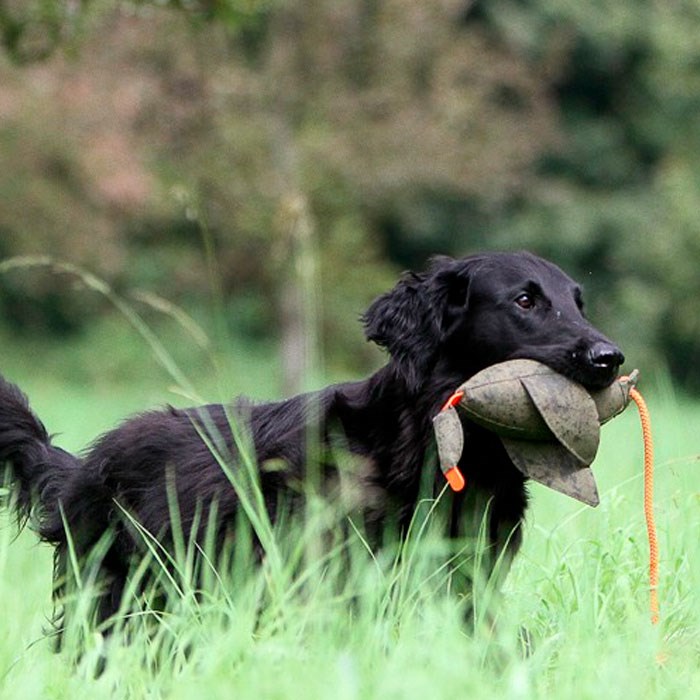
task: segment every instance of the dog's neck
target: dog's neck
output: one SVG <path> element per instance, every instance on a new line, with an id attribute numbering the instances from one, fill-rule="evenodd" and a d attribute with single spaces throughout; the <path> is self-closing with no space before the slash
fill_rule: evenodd
<path id="1" fill-rule="evenodd" d="M 329 388 L 329 419 L 340 424 L 352 452 L 372 458 L 374 483 L 383 490 L 398 522 L 402 527 L 407 525 L 417 502 L 422 485 L 434 480 L 435 494 L 444 484 L 433 439 L 433 419 L 449 396 L 466 378 L 448 375 L 432 376 L 423 390 L 416 391 L 408 387 L 391 365 L 387 365 L 364 381 L 338 385 Z M 466 421 L 465 434 L 470 443 L 469 458 L 462 467 L 467 480 L 470 497 L 477 493 L 487 499 L 491 498 L 505 480 L 514 482 L 516 506 L 525 507 L 524 478 L 510 462 L 496 435 Z M 518 521 L 515 515 L 508 519 L 509 527 Z M 511 504 L 501 504 L 508 517 Z"/>
<path id="2" fill-rule="evenodd" d="M 394 465 L 398 463 L 403 465 L 402 474 L 406 481 L 414 482 L 426 466 L 426 461 L 434 462 L 426 452 L 426 446 L 432 443 L 432 420 L 448 396 L 463 379 L 450 376 L 433 377 L 420 388 L 408 386 L 392 364 L 388 364 L 364 381 L 338 385 L 332 388 L 335 395 L 333 412 L 340 421 L 352 444 L 360 447 L 365 446 L 367 453 L 375 456 L 380 472 L 383 460 Z"/>

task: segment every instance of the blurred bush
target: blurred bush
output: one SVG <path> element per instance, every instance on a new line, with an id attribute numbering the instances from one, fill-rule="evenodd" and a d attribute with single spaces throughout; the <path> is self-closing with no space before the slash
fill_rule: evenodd
<path id="1" fill-rule="evenodd" d="M 88 266 L 121 288 L 144 287 L 191 308 L 211 303 L 212 289 L 243 334 L 279 337 L 291 285 L 299 275 L 299 246 L 287 203 L 303 201 L 313 242 L 315 300 L 328 359 L 361 368 L 374 360 L 362 343 L 356 319 L 373 296 L 392 284 L 400 268 L 422 266 L 432 253 L 464 254 L 482 248 L 529 248 L 554 259 L 587 285 L 591 317 L 624 345 L 632 364 L 649 367 L 665 363 L 685 386 L 700 391 L 700 321 L 698 317 L 700 229 L 697 225 L 700 135 L 696 104 L 700 79 L 700 13 L 692 0 L 666 4 L 611 0 L 591 4 L 549 0 L 448 0 L 424 5 L 407 0 L 244 2 L 2 2 L 0 30 L 7 51 L 0 58 L 0 251 L 2 255 L 46 253 Z M 15 273 L 0 278 L 3 319 L 27 333 L 75 332 L 106 308 L 44 274 Z"/>

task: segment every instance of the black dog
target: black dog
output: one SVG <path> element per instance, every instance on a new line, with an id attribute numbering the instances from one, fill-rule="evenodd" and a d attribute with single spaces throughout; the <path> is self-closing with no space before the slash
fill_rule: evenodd
<path id="1" fill-rule="evenodd" d="M 340 481 L 333 448 L 340 443 L 364 466 L 353 476 L 367 525 L 378 541 L 387 522 L 402 533 L 414 513 L 424 472 L 439 473 L 432 445 L 432 419 L 454 389 L 474 373 L 494 363 L 517 358 L 535 359 L 593 390 L 611 384 L 624 358 L 622 352 L 584 318 L 580 287 L 552 263 L 526 253 L 495 253 L 461 259 L 437 258 L 426 273 L 406 275 L 392 290 L 375 300 L 363 317 L 367 338 L 389 351 L 388 364 L 364 381 L 337 385 L 277 403 L 217 405 L 185 410 L 170 408 L 136 416 L 99 438 L 81 459 L 55 447 L 41 422 L 31 411 L 24 395 L 13 385 L 0 379 L 0 462 L 9 465 L 20 520 L 30 519 L 41 538 L 56 547 L 56 586 L 67 574 L 70 535 L 74 554 L 84 559 L 109 530 L 109 547 L 98 565 L 103 594 L 97 609 L 97 620 L 106 621 L 118 610 L 135 554 L 143 550 L 143 542 L 134 522 L 167 543 L 174 502 L 178 505 L 180 525 L 186 532 L 206 521 L 215 503 L 217 540 L 227 539 L 241 506 L 240 493 L 232 485 L 231 475 L 242 469 L 240 443 L 232 426 L 244 424 L 259 467 L 259 484 L 272 519 L 281 493 L 288 492 L 294 498 L 311 467 L 328 484 Z M 465 451 L 461 468 L 469 484 L 464 492 L 450 495 L 449 536 L 462 535 L 468 522 L 480 519 L 488 502 L 488 536 L 494 552 L 516 553 L 527 499 L 524 476 L 510 462 L 497 437 L 473 425 L 465 424 Z M 309 426 L 314 425 L 315 448 L 309 439 Z"/>

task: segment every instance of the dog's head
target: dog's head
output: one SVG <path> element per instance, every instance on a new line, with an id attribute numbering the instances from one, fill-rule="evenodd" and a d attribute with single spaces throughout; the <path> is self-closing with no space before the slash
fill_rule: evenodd
<path id="1" fill-rule="evenodd" d="M 453 377 L 459 382 L 490 365 L 510 359 L 523 358 L 537 360 L 590 389 L 604 388 L 614 380 L 625 357 L 619 349 L 584 317 L 581 287 L 554 264 L 528 253 L 489 253 L 460 259 L 436 258 L 427 273 L 408 273 L 392 290 L 376 299 L 363 316 L 367 338 L 387 349 L 397 370 L 411 391 L 419 391 L 436 371 Z"/>

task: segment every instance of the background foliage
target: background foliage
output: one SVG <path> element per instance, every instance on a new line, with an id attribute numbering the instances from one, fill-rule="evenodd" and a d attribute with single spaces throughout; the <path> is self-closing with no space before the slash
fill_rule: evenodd
<path id="1" fill-rule="evenodd" d="M 552 258 L 587 285 L 590 317 L 624 345 L 631 366 L 662 369 L 651 393 L 657 447 L 657 519 L 661 541 L 661 625 L 648 623 L 647 551 L 641 509 L 640 449 L 633 408 L 605 429 L 596 474 L 603 499 L 593 511 L 534 484 L 525 545 L 506 583 L 497 623 L 463 634 L 455 596 L 434 595 L 443 571 L 426 568 L 418 547 L 389 578 L 377 580 L 383 562 L 359 560 L 349 571 L 330 560 L 300 572 L 315 594 L 295 588 L 271 625 L 256 627 L 257 594 L 276 581 L 254 566 L 218 597 L 178 596 L 154 635 L 146 614 L 108 642 L 93 634 L 77 663 L 75 644 L 55 656 L 44 633 L 50 612 L 51 551 L 0 515 L 0 594 L 9 612 L 0 645 L 0 697 L 261 697 L 333 697 L 684 698 L 700 681 L 698 513 L 698 405 L 676 393 L 663 368 L 685 389 L 700 392 L 699 229 L 697 222 L 700 150 L 700 2 L 520 0 L 305 0 L 0 0 L 0 257 L 49 255 L 92 271 L 111 286 L 79 271 L 57 274 L 44 266 L 0 263 L 0 371 L 20 384 L 61 445 L 73 452 L 128 413 L 170 399 L 156 347 L 128 329 L 141 312 L 198 391 L 209 396 L 234 390 L 268 398 L 299 382 L 281 362 L 297 344 L 329 376 L 365 371 L 378 360 L 362 339 L 356 316 L 406 268 L 420 268 L 433 253 L 465 254 L 482 248 L 530 248 Z M 524 655 L 515 632 L 520 627 L 534 644 Z M 196 324 L 224 344 L 220 352 Z"/>
<path id="2" fill-rule="evenodd" d="M 146 288 L 201 315 L 215 286 L 237 334 L 250 338 L 294 342 L 285 329 L 299 312 L 298 288 L 313 296 L 327 363 L 361 370 L 376 360 L 364 345 L 355 319 L 374 295 L 389 286 L 401 269 L 419 267 L 434 253 L 464 254 L 483 248 L 528 248 L 554 259 L 587 285 L 590 316 L 625 347 L 631 365 L 668 368 L 689 390 L 700 390 L 699 274 L 700 134 L 700 2 L 657 3 L 619 0 L 575 4 L 561 0 L 455 0 L 418 4 L 409 0 L 312 0 L 87 1 L 1 0 L 0 31 L 5 50 L 0 57 L 0 255 L 49 254 L 93 269 L 119 289 Z M 78 333 L 108 315 L 109 307 L 52 275 L 27 271 L 0 276 L 0 311 L 7 330 L 31 337 Z"/>

